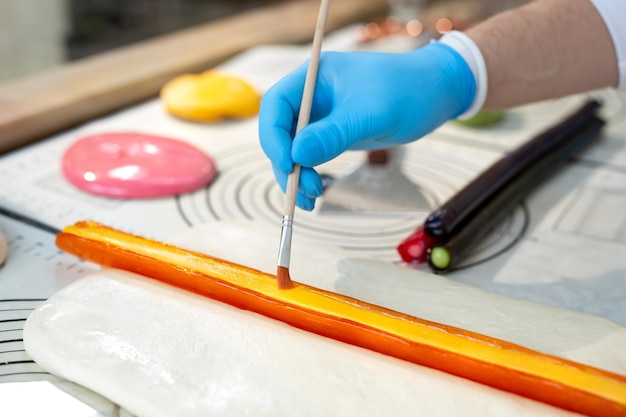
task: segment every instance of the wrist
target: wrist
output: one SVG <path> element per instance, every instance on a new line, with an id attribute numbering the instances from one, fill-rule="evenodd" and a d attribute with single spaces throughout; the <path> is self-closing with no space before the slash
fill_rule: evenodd
<path id="1" fill-rule="evenodd" d="M 474 78 L 474 82 L 475 86 L 473 99 L 465 111 L 456 118 L 460 119 L 469 119 L 478 113 L 482 108 L 486 100 L 488 83 L 487 78 L 487 71 L 485 61 L 480 50 L 473 40 L 463 33 L 458 31 L 445 32 L 438 42 L 449 47 L 459 54 L 469 68 Z"/>

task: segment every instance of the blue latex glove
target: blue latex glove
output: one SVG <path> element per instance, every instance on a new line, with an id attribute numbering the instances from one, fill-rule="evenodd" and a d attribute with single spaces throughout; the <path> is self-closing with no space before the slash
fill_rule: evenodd
<path id="1" fill-rule="evenodd" d="M 321 57 L 311 114 L 310 123 L 294 137 L 307 68 L 307 63 L 282 79 L 264 94 L 260 110 L 259 131 L 261 146 L 271 161 L 276 179 L 284 192 L 288 174 L 292 171 L 294 163 L 300 164 L 302 168 L 296 205 L 306 210 L 313 210 L 316 197 L 322 194 L 322 180 L 313 167 L 333 159 L 347 150 L 369 150 L 386 148 L 418 139 L 447 121 L 460 115 L 470 106 L 475 94 L 475 82 L 470 68 L 458 53 L 446 45 L 434 42 L 408 53 L 346 52 L 324 52 Z"/>

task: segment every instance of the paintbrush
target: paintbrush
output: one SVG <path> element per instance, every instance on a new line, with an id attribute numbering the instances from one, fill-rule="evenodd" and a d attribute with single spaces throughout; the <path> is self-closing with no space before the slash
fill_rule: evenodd
<path id="1" fill-rule="evenodd" d="M 291 247 L 294 215 L 301 168 L 298 164 L 294 164 L 293 171 L 288 177 L 285 195 L 285 208 L 282 222 L 277 271 L 277 281 L 279 289 L 287 289 L 292 287 L 291 278 L 289 272 Z M 324 35 L 330 0 L 321 0 L 313 41 L 311 55 L 306 76 L 296 129 L 296 134 L 309 123 L 312 104 L 320 58 L 322 41 Z"/>

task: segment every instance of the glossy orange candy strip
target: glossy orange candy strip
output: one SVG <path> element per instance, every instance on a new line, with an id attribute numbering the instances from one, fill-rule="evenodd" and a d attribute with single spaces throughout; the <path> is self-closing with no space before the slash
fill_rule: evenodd
<path id="1" fill-rule="evenodd" d="M 592 416 L 626 416 L 626 377 L 557 357 L 543 354 L 520 346 L 479 334 L 424 320 L 337 294 L 295 282 L 291 290 L 278 290 L 275 276 L 240 265 L 119 231 L 93 222 L 80 222 L 64 229 L 57 237 L 57 245 L 63 250 L 100 265 L 128 270 L 240 308 L 250 310 L 317 334 L 439 370 L 568 410 Z"/>

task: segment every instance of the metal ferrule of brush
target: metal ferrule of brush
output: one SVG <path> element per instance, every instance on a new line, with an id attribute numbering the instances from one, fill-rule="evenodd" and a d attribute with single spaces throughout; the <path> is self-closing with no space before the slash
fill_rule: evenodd
<path id="1" fill-rule="evenodd" d="M 289 215 L 284 215 L 282 219 L 282 223 L 280 243 L 278 261 L 278 266 L 289 268 L 290 262 L 291 243 L 293 222 L 293 216 Z"/>

